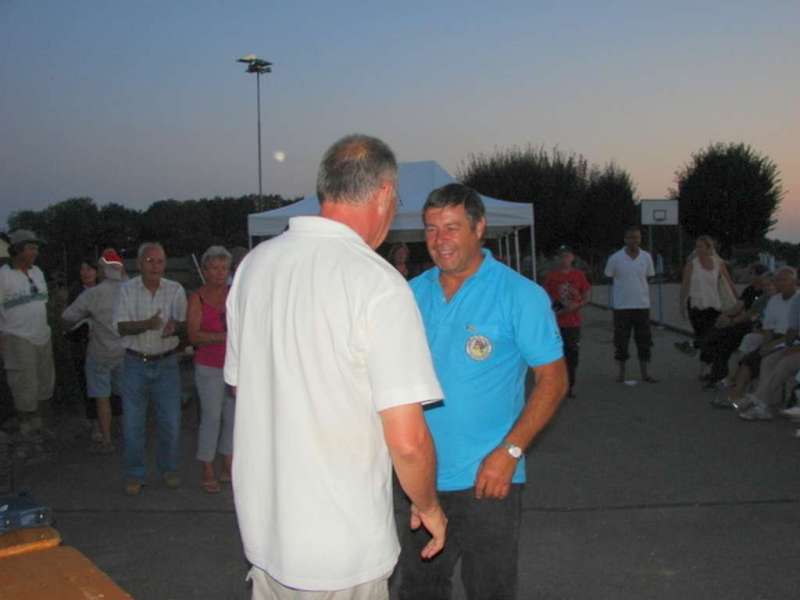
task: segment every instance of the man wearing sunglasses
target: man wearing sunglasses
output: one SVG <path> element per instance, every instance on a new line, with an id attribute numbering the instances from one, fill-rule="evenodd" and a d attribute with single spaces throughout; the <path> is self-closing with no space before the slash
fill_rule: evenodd
<path id="1" fill-rule="evenodd" d="M 44 455 L 41 436 L 42 431 L 41 404 L 52 396 L 55 380 L 50 328 L 47 322 L 47 309 L 48 291 L 43 273 L 35 264 L 41 241 L 35 233 L 29 230 L 20 229 L 9 233 L 11 263 L 0 268 L 0 340 L 4 366 L 18 416 L 20 436 L 18 450 L 26 459 Z"/>

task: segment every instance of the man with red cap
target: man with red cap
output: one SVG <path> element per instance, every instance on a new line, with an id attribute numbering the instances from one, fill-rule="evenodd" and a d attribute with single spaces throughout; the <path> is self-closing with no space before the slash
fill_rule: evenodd
<path id="1" fill-rule="evenodd" d="M 111 454 L 114 450 L 111 438 L 111 428 L 112 412 L 110 398 L 112 394 L 119 395 L 121 391 L 122 365 L 124 356 L 124 350 L 119 333 L 113 325 L 113 313 L 115 304 L 119 297 L 121 284 L 126 278 L 122 259 L 114 249 L 109 248 L 103 252 L 98 264 L 104 276 L 101 283 L 84 291 L 76 299 L 62 314 L 62 318 L 69 323 L 75 323 L 87 318 L 90 322 L 90 336 L 85 365 L 88 397 L 96 399 L 97 412 L 102 438 L 92 450 L 98 454 Z"/>

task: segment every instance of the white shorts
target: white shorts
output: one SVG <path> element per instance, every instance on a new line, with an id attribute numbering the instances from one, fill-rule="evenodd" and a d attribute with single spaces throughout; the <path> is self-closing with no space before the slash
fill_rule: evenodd
<path id="1" fill-rule="evenodd" d="M 300 590 L 285 586 L 273 578 L 266 572 L 253 565 L 246 579 L 252 581 L 252 600 L 389 600 L 388 581 L 389 573 L 382 577 L 347 589 L 332 591 L 316 591 Z"/>

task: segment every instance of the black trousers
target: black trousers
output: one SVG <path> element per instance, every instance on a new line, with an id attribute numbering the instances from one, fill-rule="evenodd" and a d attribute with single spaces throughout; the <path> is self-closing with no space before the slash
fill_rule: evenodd
<path id="1" fill-rule="evenodd" d="M 514 483 L 508 496 L 502 500 L 487 499 L 475 500 L 474 489 L 452 492 L 439 492 L 439 500 L 448 519 L 447 540 L 443 551 L 430 560 L 423 561 L 419 554 L 431 536 L 421 527 L 415 532 L 409 528 L 409 502 L 403 493 L 395 494 L 395 507 L 401 544 L 401 553 L 398 565 L 400 600 L 449 600 L 452 595 L 452 577 L 456 563 L 461 558 L 461 578 L 468 600 L 511 600 L 517 597 L 518 548 L 521 513 L 521 485 Z"/>
<path id="2" fill-rule="evenodd" d="M 701 341 L 710 331 L 714 329 L 716 321 L 721 313 L 717 310 L 712 308 L 700 309 L 693 307 L 687 300 L 688 313 L 689 319 L 695 334 L 695 338 L 694 345 L 701 350 L 700 360 L 705 363 L 712 363 L 711 359 L 707 353 L 703 351 L 703 347 Z"/>
<path id="3" fill-rule="evenodd" d="M 738 347 L 744 336 L 752 330 L 752 322 L 745 322 L 722 328 L 712 328 L 700 341 L 700 347 L 703 354 L 711 365 L 711 381 L 718 381 L 728 375 L 728 362 L 732 354 Z"/>
<path id="4" fill-rule="evenodd" d="M 631 332 L 633 332 L 638 357 L 641 362 L 649 362 L 651 358 L 652 336 L 650 325 L 650 309 L 621 309 L 613 311 L 614 340 L 615 352 L 615 360 L 622 362 L 628 361 L 629 356 L 628 349 Z"/>
<path id="5" fill-rule="evenodd" d="M 560 331 L 563 342 L 563 348 L 564 356 L 568 372 L 569 386 L 570 391 L 574 387 L 576 379 L 576 371 L 579 360 L 580 343 L 581 331 L 580 327 L 561 327 Z"/>

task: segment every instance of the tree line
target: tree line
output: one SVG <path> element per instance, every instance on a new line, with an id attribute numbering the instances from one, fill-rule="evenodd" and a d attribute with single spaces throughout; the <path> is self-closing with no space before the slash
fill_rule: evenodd
<path id="1" fill-rule="evenodd" d="M 621 244 L 625 228 L 640 223 L 640 208 L 633 179 L 624 168 L 612 162 L 602 166 L 591 165 L 582 155 L 534 146 L 500 149 L 491 154 L 472 155 L 461 164 L 457 178 L 486 196 L 534 205 L 536 254 L 549 255 L 562 243 L 571 246 L 587 261 L 599 264 Z M 75 270 L 83 256 L 97 254 L 108 245 L 131 257 L 142 240 L 162 241 L 169 255 L 178 256 L 201 253 L 211 244 L 248 247 L 247 216 L 259 210 L 275 208 L 297 201 L 270 194 L 260 201 L 256 195 L 247 196 L 178 201 L 162 199 L 141 212 L 112 202 L 98 207 L 91 198 L 70 198 L 40 211 L 25 210 L 13 214 L 8 221 L 9 230 L 20 228 L 32 229 L 49 242 L 39 261 L 46 270 Z M 718 240 L 723 256 L 742 246 L 768 251 L 794 265 L 800 258 L 800 245 L 766 240 L 766 236 L 775 223 L 774 216 L 784 194 L 777 165 L 767 157 L 744 143 L 713 143 L 695 153 L 675 174 L 676 187 L 669 191 L 669 197 L 678 201 L 684 247 L 666 259 L 678 263 L 677 256 L 687 256 L 695 237 L 704 233 Z M 657 227 L 655 241 L 667 239 L 675 247 L 676 232 Z M 522 234 L 523 250 L 531 242 Z"/>
<path id="2" fill-rule="evenodd" d="M 105 247 L 114 247 L 125 257 L 134 257 L 140 243 L 144 241 L 158 241 L 163 244 L 169 256 L 183 256 L 193 253 L 200 255 L 211 244 L 248 247 L 247 216 L 262 207 L 266 210 L 283 206 L 298 199 L 288 200 L 278 195 L 266 195 L 259 201 L 257 194 L 238 197 L 218 197 L 207 199 L 176 201 L 171 199 L 154 202 L 145 210 L 135 210 L 113 202 L 99 206 L 89 197 L 71 198 L 51 205 L 41 211 L 27 210 L 15 212 L 8 219 L 8 231 L 21 228 L 33 230 L 47 242 L 40 253 L 39 263 L 47 273 L 63 272 L 66 277 L 73 278 L 82 259 L 87 256 L 96 258 Z"/>

